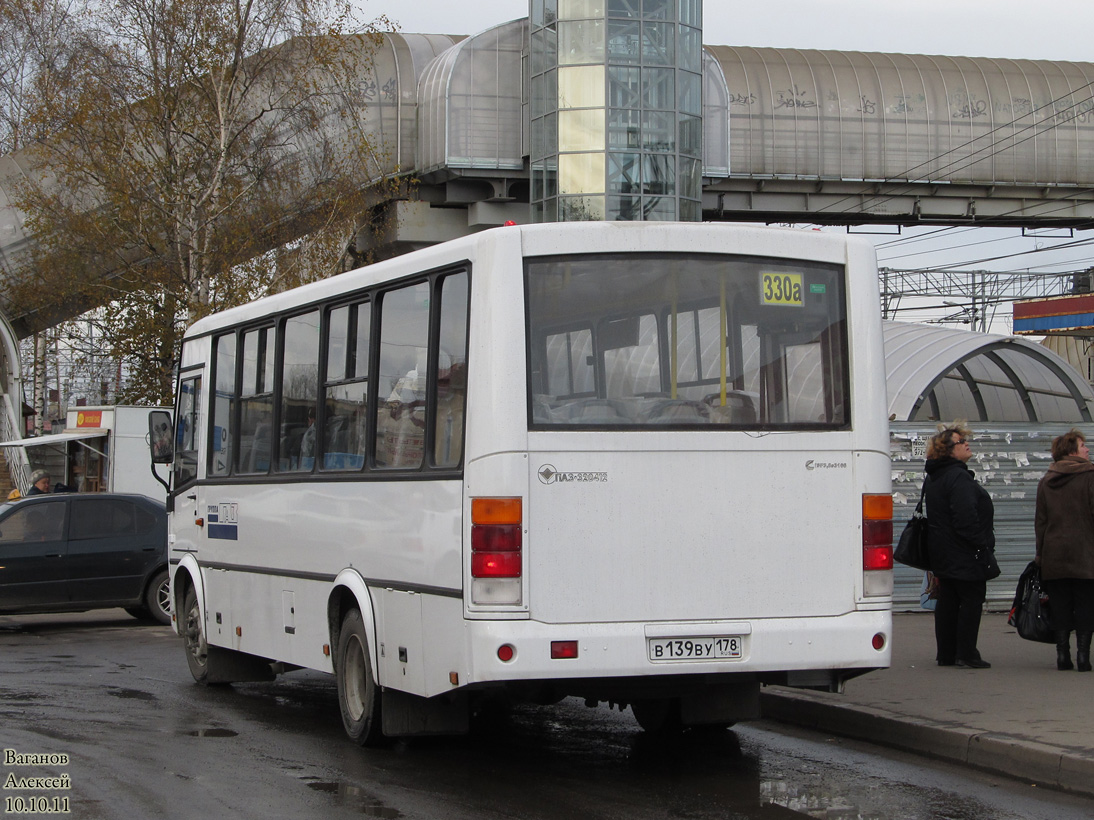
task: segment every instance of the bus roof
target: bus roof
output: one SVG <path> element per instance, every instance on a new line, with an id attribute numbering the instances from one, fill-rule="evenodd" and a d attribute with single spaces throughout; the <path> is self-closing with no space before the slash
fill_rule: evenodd
<path id="1" fill-rule="evenodd" d="M 207 334 L 227 326 L 242 324 L 273 314 L 294 310 L 372 285 L 432 271 L 464 261 L 474 261 L 484 248 L 517 237 L 523 253 L 529 256 L 567 254 L 571 245 L 582 244 L 592 252 L 658 252 L 751 253 L 749 238 L 763 247 L 765 255 L 792 258 L 803 255 L 813 259 L 824 257 L 833 262 L 844 263 L 850 246 L 857 245 L 873 254 L 873 246 L 864 238 L 818 231 L 733 223 L 630 222 L 577 222 L 503 226 L 486 230 L 372 264 L 215 313 L 197 321 L 186 332 L 187 339 Z M 781 234 L 786 243 L 779 251 L 771 251 L 771 234 Z M 807 242 L 810 248 L 807 255 L 800 248 Z"/>

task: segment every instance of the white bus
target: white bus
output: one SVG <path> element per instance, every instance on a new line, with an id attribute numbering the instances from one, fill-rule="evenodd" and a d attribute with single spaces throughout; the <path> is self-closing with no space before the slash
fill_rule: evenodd
<path id="1" fill-rule="evenodd" d="M 503 227 L 432 247 L 235 308 L 196 322 L 183 342 L 173 453 L 171 534 L 172 596 L 190 670 L 199 682 L 253 680 L 302 667 L 335 674 L 346 732 L 361 745 L 394 736 L 465 732 L 477 704 L 494 696 L 550 703 L 567 696 L 630 707 L 647 730 L 755 718 L 763 683 L 838 690 L 846 679 L 890 664 L 893 516 L 876 258 L 867 242 L 818 232 L 703 224 L 582 223 Z"/>

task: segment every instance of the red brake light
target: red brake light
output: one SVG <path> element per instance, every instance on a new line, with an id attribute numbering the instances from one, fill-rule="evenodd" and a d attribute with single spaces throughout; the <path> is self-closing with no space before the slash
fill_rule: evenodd
<path id="1" fill-rule="evenodd" d="M 864 549 L 863 558 L 863 570 L 889 570 L 893 568 L 892 546 L 887 547 L 868 547 Z"/>
<path id="2" fill-rule="evenodd" d="M 521 552 L 476 552 L 472 554 L 472 577 L 479 578 L 517 578 L 521 576 Z"/>

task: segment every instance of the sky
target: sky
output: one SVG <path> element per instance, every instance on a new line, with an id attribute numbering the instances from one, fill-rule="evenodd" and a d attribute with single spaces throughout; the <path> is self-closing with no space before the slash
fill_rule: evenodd
<path id="1" fill-rule="evenodd" d="M 816 0 L 704 0 L 704 44 L 865 51 L 1094 62 L 1094 0 Z M 881 266 L 902 269 L 951 264 L 976 270 L 1058 272 L 1094 267 L 1094 245 L 1074 247 L 1076 240 L 1094 241 L 1094 231 L 1056 232 L 1038 236 L 1024 236 L 1016 229 L 955 228 L 941 231 L 902 230 L 899 235 L 874 236 Z M 471 34 L 528 14 L 527 0 L 354 0 L 364 21 L 385 15 L 405 33 Z M 899 319 L 925 321 L 962 313 L 961 307 L 930 305 L 905 300 Z M 1008 334 L 1010 309 L 1003 308 L 990 329 Z M 1065 244 L 1073 247 L 1053 253 L 1052 247 Z"/>
<path id="2" fill-rule="evenodd" d="M 805 48 L 1084 61 L 1094 61 L 1094 4 L 1086 0 L 823 0 L 704 0 L 704 42 L 708 44 Z M 472 34 L 500 23 L 528 16 L 528 2 L 521 0 L 355 0 L 364 20 L 386 15 L 406 33 Z"/>

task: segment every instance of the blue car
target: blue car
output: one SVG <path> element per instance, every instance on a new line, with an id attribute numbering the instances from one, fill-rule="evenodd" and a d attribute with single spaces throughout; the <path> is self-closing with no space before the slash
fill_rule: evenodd
<path id="1" fill-rule="evenodd" d="M 0 504 L 0 615 L 83 611 L 93 609 L 121 607 L 135 617 L 171 624 L 166 515 L 164 504 L 140 495 L 63 493 L 38 495 Z"/>

